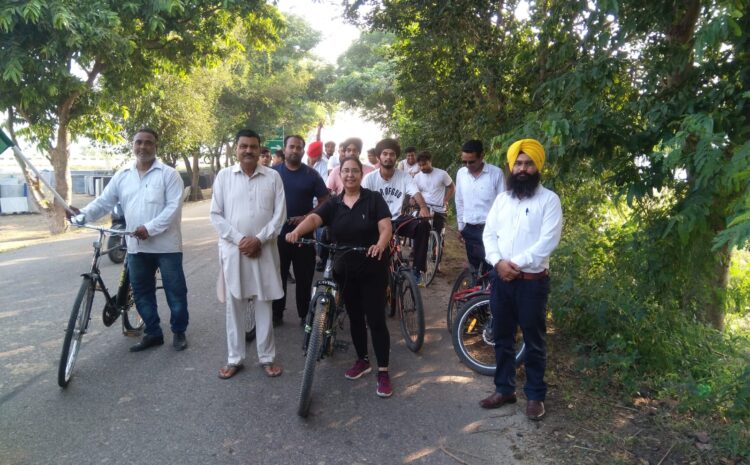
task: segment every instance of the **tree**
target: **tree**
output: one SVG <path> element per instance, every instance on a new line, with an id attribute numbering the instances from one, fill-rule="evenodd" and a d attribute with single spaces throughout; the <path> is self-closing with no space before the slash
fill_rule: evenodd
<path id="1" fill-rule="evenodd" d="M 723 313 L 723 295 L 731 245 L 747 245 L 750 234 L 750 142 L 748 82 L 750 78 L 748 1 L 700 0 L 656 3 L 638 0 L 591 3 L 577 0 L 531 2 L 528 19 L 519 19 L 514 13 L 519 1 L 495 2 L 472 0 L 436 3 L 419 0 L 397 0 L 389 3 L 355 1 L 350 9 L 353 17 L 364 4 L 370 4 L 363 21 L 374 28 L 395 33 L 398 91 L 402 97 L 391 116 L 408 120 L 430 147 L 451 148 L 470 135 L 493 140 L 495 162 L 513 139 L 532 136 L 544 141 L 556 182 L 576 179 L 584 169 L 591 178 L 605 179 L 609 193 L 627 198 L 642 233 L 663 245 L 639 279 L 656 279 L 664 286 L 657 300 L 681 299 L 685 313 L 721 328 Z"/>
<path id="2" fill-rule="evenodd" d="M 0 107 L 9 109 L 28 125 L 25 134 L 47 153 L 54 170 L 57 189 L 65 199 L 69 199 L 68 145 L 71 137 L 86 135 L 96 139 L 114 140 L 117 130 L 105 115 L 125 111 L 117 102 L 103 97 L 107 94 L 142 86 L 161 70 L 169 67 L 188 68 L 197 63 L 208 63 L 228 53 L 235 44 L 230 34 L 233 23 L 253 15 L 264 15 L 268 11 L 262 2 L 226 0 L 220 3 L 204 0 L 188 2 L 181 0 L 131 0 L 120 2 L 93 0 L 72 3 L 61 0 L 31 0 L 12 3 L 0 9 L 0 50 L 5 66 L 1 76 L 3 91 L 0 95 Z M 55 204 L 50 226 L 53 233 L 64 230 L 63 207 Z M 264 40 L 272 31 L 257 28 L 250 31 L 256 40 Z"/>

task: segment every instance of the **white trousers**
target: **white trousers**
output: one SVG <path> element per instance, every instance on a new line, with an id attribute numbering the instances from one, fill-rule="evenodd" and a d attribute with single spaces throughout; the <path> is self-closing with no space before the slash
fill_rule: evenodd
<path id="1" fill-rule="evenodd" d="M 271 363 L 275 360 L 275 343 L 272 322 L 272 301 L 266 301 L 254 299 L 235 299 L 227 289 L 226 296 L 226 325 L 228 356 L 228 364 L 242 364 L 246 356 L 246 348 L 245 335 L 246 327 L 253 327 L 248 324 L 248 319 L 255 319 L 256 337 L 256 345 L 260 364 Z"/>

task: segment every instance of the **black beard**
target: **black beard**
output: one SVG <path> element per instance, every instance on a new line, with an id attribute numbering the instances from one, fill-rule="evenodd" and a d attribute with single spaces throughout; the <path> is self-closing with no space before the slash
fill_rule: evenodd
<path id="1" fill-rule="evenodd" d="M 520 199 L 533 197 L 536 189 L 540 183 L 540 174 L 538 171 L 533 174 L 523 173 L 511 174 L 509 178 L 508 177 L 507 189 L 511 191 L 513 196 Z M 519 179 L 522 175 L 525 179 Z"/>

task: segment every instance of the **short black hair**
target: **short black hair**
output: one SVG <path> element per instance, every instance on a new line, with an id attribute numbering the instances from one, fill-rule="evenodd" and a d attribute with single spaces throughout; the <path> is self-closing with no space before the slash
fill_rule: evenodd
<path id="1" fill-rule="evenodd" d="M 158 143 L 159 137 L 157 133 L 154 129 L 145 126 L 138 129 L 135 134 L 142 133 L 148 133 L 154 136 L 155 139 Z"/>
<path id="2" fill-rule="evenodd" d="M 418 150 L 413 146 L 409 146 L 404 149 L 404 153 L 408 153 L 415 152 Z"/>
<path id="3" fill-rule="evenodd" d="M 474 153 L 478 156 L 481 156 L 483 153 L 483 145 L 481 140 L 472 139 L 465 142 L 462 146 L 460 151 L 467 153 Z"/>
<path id="4" fill-rule="evenodd" d="M 357 158 L 359 157 L 351 156 L 345 156 L 341 161 L 339 166 L 343 167 L 344 163 L 348 161 L 352 161 L 356 162 L 361 171 L 363 168 L 362 162 Z"/>
<path id="5" fill-rule="evenodd" d="M 267 147 L 263 146 L 262 148 L 261 146 L 261 154 L 266 154 L 267 152 L 270 156 L 270 149 Z"/>
<path id="6" fill-rule="evenodd" d="M 288 135 L 285 137 L 283 143 L 285 148 L 287 144 L 287 141 L 291 138 L 296 138 L 302 141 L 302 147 L 304 148 L 306 144 L 305 140 L 302 136 L 293 134 L 292 135 Z"/>
<path id="7" fill-rule="evenodd" d="M 259 144 L 262 142 L 261 138 L 259 134 L 253 130 L 249 129 L 241 129 L 241 130 L 237 132 L 235 139 L 235 144 L 237 143 L 240 137 L 256 138 L 257 139 Z"/>
<path id="8" fill-rule="evenodd" d="M 387 138 L 382 140 L 377 143 L 375 148 L 378 158 L 379 158 L 382 153 L 383 149 L 391 149 L 395 151 L 397 158 L 400 157 L 401 153 L 400 144 L 399 146 L 398 142 L 394 139 Z"/>
<path id="9" fill-rule="evenodd" d="M 420 152 L 419 152 L 416 157 L 417 161 L 431 161 L 432 159 L 432 155 L 429 151 L 425 150 Z"/>
<path id="10" fill-rule="evenodd" d="M 284 150 L 279 149 L 275 151 L 274 150 L 273 156 L 275 156 L 280 158 L 283 160 L 285 159 L 285 155 L 283 151 Z"/>

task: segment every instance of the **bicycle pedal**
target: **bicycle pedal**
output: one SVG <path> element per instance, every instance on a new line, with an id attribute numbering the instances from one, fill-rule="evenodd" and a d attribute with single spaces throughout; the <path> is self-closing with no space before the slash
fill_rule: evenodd
<path id="1" fill-rule="evenodd" d="M 111 326 L 118 318 L 120 313 L 116 306 L 107 304 L 103 310 L 102 317 L 105 327 Z"/>

